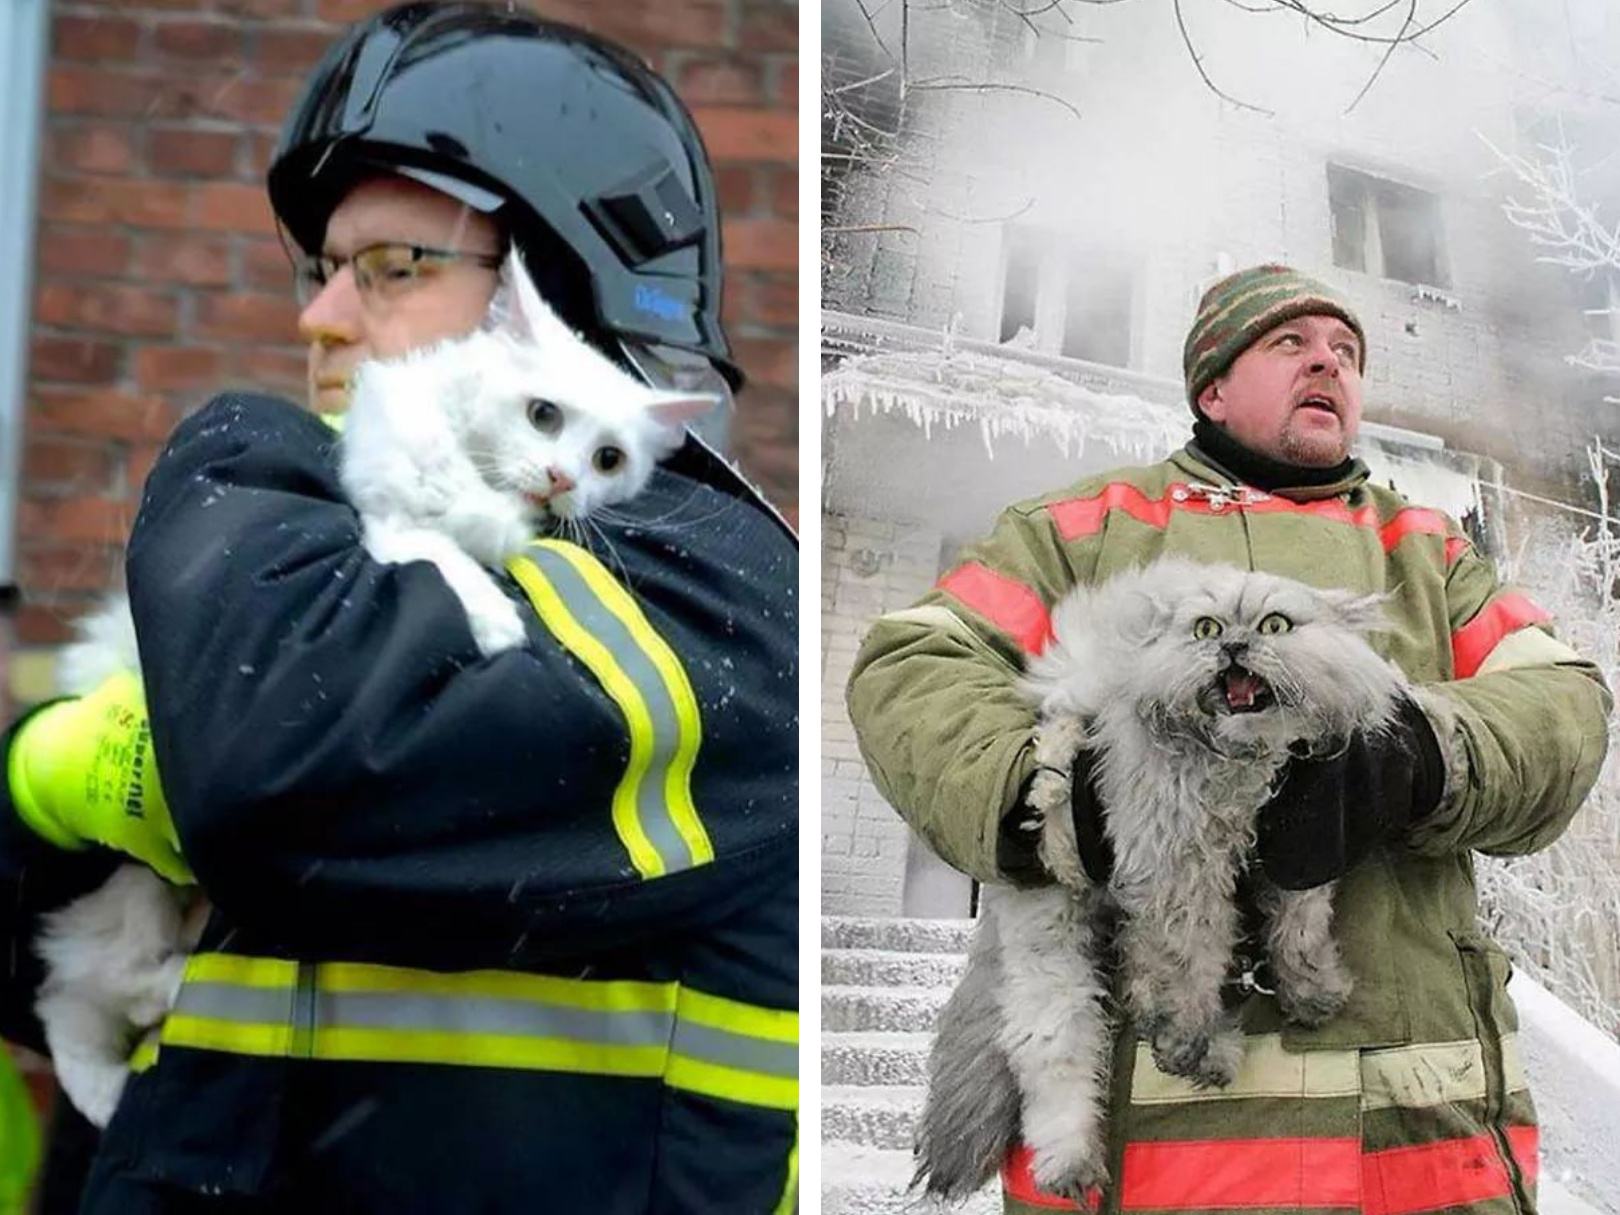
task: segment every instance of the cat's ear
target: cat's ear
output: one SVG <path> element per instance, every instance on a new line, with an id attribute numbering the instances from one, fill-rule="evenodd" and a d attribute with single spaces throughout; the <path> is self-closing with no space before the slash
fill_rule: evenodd
<path id="1" fill-rule="evenodd" d="M 1384 594 L 1363 595 L 1341 590 L 1319 591 L 1337 622 L 1343 626 L 1358 633 L 1367 634 L 1389 630 L 1392 624 L 1386 607 L 1391 596 Z"/>
<path id="2" fill-rule="evenodd" d="M 541 296 L 528 272 L 520 254 L 513 248 L 502 267 L 502 278 L 506 286 L 504 311 L 499 318 L 499 327 L 515 339 L 544 348 L 559 342 L 574 342 L 574 335 Z"/>
<path id="3" fill-rule="evenodd" d="M 648 408 L 649 414 L 664 427 L 678 435 L 681 429 L 712 411 L 721 399 L 714 394 L 694 393 L 661 392 L 656 394 Z"/>

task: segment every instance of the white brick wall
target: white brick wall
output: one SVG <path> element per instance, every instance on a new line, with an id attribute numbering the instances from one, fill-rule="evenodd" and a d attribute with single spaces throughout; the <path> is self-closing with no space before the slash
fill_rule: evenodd
<path id="1" fill-rule="evenodd" d="M 878 615 L 910 605 L 937 580 L 941 538 L 938 533 L 908 523 L 880 521 L 829 514 L 823 515 L 822 631 L 822 804 L 823 910 L 828 914 L 865 915 L 900 915 L 911 832 L 877 792 L 867 775 L 845 707 L 844 691 L 860 641 Z"/>

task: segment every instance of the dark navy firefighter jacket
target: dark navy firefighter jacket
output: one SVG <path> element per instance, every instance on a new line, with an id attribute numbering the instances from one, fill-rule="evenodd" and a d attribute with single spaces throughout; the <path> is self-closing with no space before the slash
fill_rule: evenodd
<path id="1" fill-rule="evenodd" d="M 182 424 L 150 476 L 127 560 L 158 766 L 184 853 L 215 909 L 176 1003 L 106 1131 L 83 1208 L 92 1215 L 198 1212 L 791 1212 L 795 1199 L 797 1148 L 797 563 L 793 538 L 723 463 L 689 440 L 634 501 L 615 510 L 590 548 L 542 539 L 511 564 L 510 591 L 528 620 L 529 646 L 482 659 L 459 603 L 430 565 L 373 562 L 338 482 L 334 434 L 315 416 L 270 398 L 227 394 Z M 0 810 L 0 924 L 9 945 L 4 1030 L 27 1041 L 38 1034 L 26 1010 L 38 969 L 25 955 L 37 914 L 100 880 L 106 854 L 54 854 Z"/>

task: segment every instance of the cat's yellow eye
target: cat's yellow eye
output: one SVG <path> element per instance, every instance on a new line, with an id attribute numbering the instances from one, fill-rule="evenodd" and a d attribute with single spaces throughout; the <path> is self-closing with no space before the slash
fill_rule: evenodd
<path id="1" fill-rule="evenodd" d="M 527 407 L 528 420 L 534 428 L 544 434 L 555 435 L 561 430 L 564 418 L 561 408 L 551 401 L 536 398 L 529 401 Z"/>
<path id="2" fill-rule="evenodd" d="M 1212 617 L 1199 617 L 1195 622 L 1193 628 L 1193 635 L 1200 640 L 1210 640 L 1220 636 L 1224 630 L 1220 621 Z"/>
<path id="3" fill-rule="evenodd" d="M 1288 632 L 1293 628 L 1292 620 L 1280 613 L 1270 613 L 1259 622 L 1258 631 L 1264 635 L 1276 635 Z"/>
<path id="4" fill-rule="evenodd" d="M 597 449 L 592 458 L 593 467 L 599 472 L 606 474 L 614 473 L 624 464 L 625 456 L 623 450 L 615 446 L 608 445 Z"/>

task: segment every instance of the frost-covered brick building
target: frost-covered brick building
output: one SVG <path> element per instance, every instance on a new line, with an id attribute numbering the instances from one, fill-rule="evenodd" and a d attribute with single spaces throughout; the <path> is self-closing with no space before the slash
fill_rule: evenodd
<path id="1" fill-rule="evenodd" d="M 831 0 L 824 7 L 823 209 L 824 497 L 824 904 L 831 913 L 967 915 L 972 891 L 931 859 L 867 781 L 843 707 L 843 686 L 860 637 L 876 614 L 910 604 L 1006 504 L 1117 464 L 1157 458 L 1184 440 L 1190 419 L 1181 390 L 1181 345 L 1198 296 L 1221 273 L 1265 260 L 1285 260 L 1335 284 L 1355 305 L 1369 336 L 1364 454 L 1378 475 L 1415 499 L 1460 515 L 1486 548 L 1500 553 L 1535 498 L 1595 510 L 1586 450 L 1596 437 L 1620 447 L 1620 382 L 1570 362 L 1619 338 L 1620 262 L 1586 276 L 1536 260 L 1541 249 L 1503 213 L 1504 200 L 1532 195 L 1501 158 L 1568 144 L 1584 202 L 1620 201 L 1620 157 L 1607 156 L 1620 130 L 1620 13 L 1598 0 L 1573 0 L 1553 16 L 1531 0 L 1465 6 L 1414 45 L 1397 46 L 1360 100 L 1386 49 L 1283 12 L 1184 4 L 1185 42 L 1173 6 L 1148 3 L 1018 5 L 989 0 L 911 6 L 902 32 L 898 6 Z M 1402 27 L 1395 22 L 1349 29 L 1389 39 Z"/>

